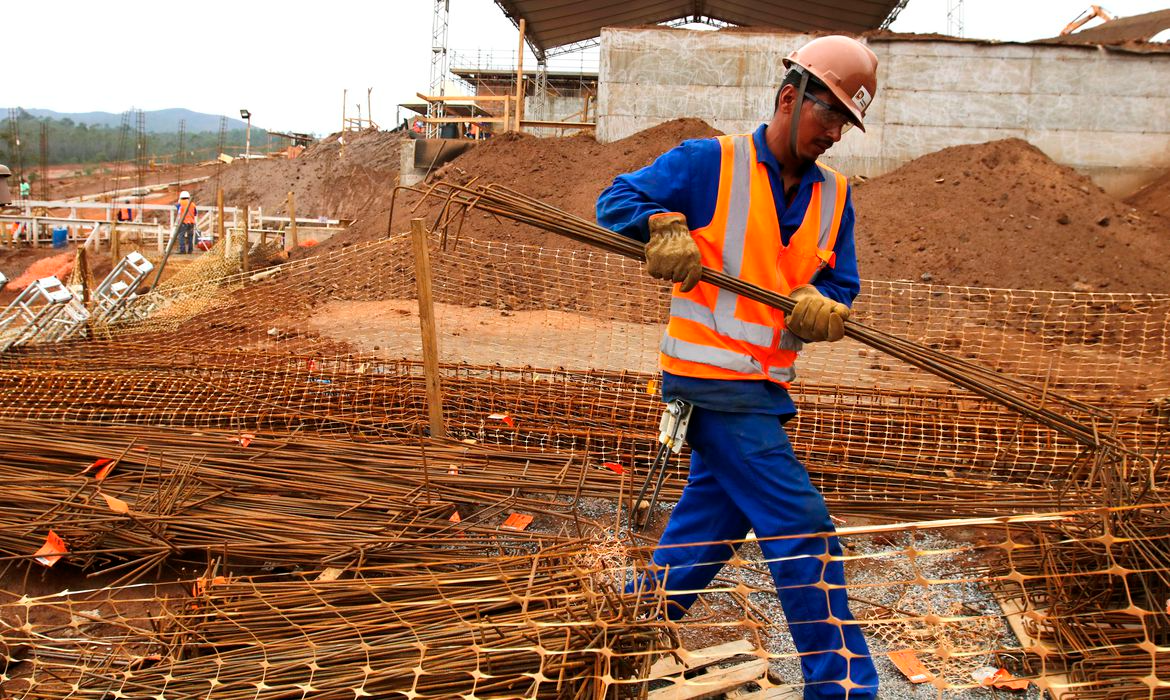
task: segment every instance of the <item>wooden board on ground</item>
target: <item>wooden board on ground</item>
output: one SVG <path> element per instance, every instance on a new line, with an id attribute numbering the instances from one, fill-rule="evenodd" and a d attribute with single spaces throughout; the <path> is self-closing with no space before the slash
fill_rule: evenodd
<path id="1" fill-rule="evenodd" d="M 768 660 L 755 657 L 756 650 L 746 639 L 696 650 L 679 649 L 676 653 L 658 660 L 652 667 L 648 675 L 648 680 L 671 681 L 671 686 L 650 691 L 647 696 L 651 700 L 699 700 L 724 696 L 741 700 L 799 700 L 801 694 L 799 689 L 773 687 L 769 679 Z"/>
<path id="2" fill-rule="evenodd" d="M 768 667 L 767 661 L 762 659 L 754 659 L 749 661 L 724 668 L 710 667 L 700 674 L 688 679 L 680 680 L 679 684 L 650 692 L 647 697 L 652 700 L 700 700 L 717 696 L 740 687 L 746 683 L 760 680 L 767 675 Z"/>

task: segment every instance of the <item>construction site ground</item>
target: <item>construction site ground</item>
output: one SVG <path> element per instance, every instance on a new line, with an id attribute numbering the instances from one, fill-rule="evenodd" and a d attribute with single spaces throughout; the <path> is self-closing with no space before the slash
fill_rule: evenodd
<path id="1" fill-rule="evenodd" d="M 416 215 L 434 227 L 436 317 L 452 431 L 472 447 L 424 449 L 420 483 L 403 470 L 402 523 L 428 523 L 437 549 L 409 550 L 403 560 L 493 541 L 509 556 L 558 545 L 586 519 L 594 558 L 620 557 L 606 575 L 634 575 L 616 534 L 658 420 L 653 377 L 668 288 L 644 279 L 638 266 L 524 225 L 473 210 L 439 230 L 440 203 L 396 189 L 403 133 L 355 132 L 327 137 L 293 160 L 259 160 L 191 169 L 211 179 L 190 187 L 198 203 L 211 203 L 220 187 L 227 203 L 287 216 L 288 193 L 294 192 L 297 214 L 346 220 L 349 229 L 316 246 L 292 251 L 290 265 L 271 255 L 245 274 L 230 275 L 232 257 L 180 256 L 168 262 L 169 304 L 132 330 L 94 344 L 18 356 L 37 376 L 5 375 L 2 421 L 45 410 L 37 387 L 80 392 L 78 403 L 45 415 L 85 438 L 85 425 L 140 423 L 144 438 L 185 477 L 203 449 L 217 468 L 272 469 L 313 430 L 355 434 L 354 451 L 366 444 L 414 451 L 425 422 L 417 360 L 423 354 L 411 253 L 403 235 Z M 974 360 L 999 373 L 1110 406 L 1141 445 L 1157 444 L 1170 364 L 1165 350 L 1170 267 L 1170 174 L 1120 199 L 1021 140 L 945 148 L 875 179 L 853 178 L 858 256 L 865 287 L 856 307 L 859 321 Z M 1076 448 L 990 404 L 950 393 L 949 384 L 849 340 L 834 347 L 811 346 L 802 357 L 793 441 L 850 534 L 844 535 L 854 611 L 869 627 L 886 698 L 988 697 L 970 673 L 989 664 L 1041 677 L 1000 607 L 1020 571 L 1063 566 L 1060 557 L 994 522 L 883 533 L 883 523 L 935 519 L 951 507 L 969 513 L 1073 509 L 1062 470 L 1074 470 Z M 504 185 L 590 220 L 597 196 L 617 174 L 639 168 L 682 140 L 718 134 L 702 121 L 680 119 L 606 145 L 584 135 L 545 139 L 510 133 L 488 140 L 437 170 L 418 190 L 440 181 Z M 800 682 L 799 664 L 759 548 L 749 542 L 679 633 L 687 650 L 748 638 L 769 654 L 773 681 L 790 690 Z M 82 647 L 86 633 L 100 639 L 84 601 L 25 606 L 26 619 L 11 617 L 22 599 L 118 580 L 116 573 L 91 579 L 67 565 L 35 569 L 9 562 L 0 577 L 9 628 L 62 627 Z M 548 488 L 566 513 L 538 514 L 535 497 L 491 478 L 459 480 L 511 448 L 532 451 L 504 466 L 530 473 L 532 489 Z M 332 504 L 330 460 L 343 447 L 306 441 L 304 491 Z M 1068 533 L 1068 567 L 1093 577 L 1115 566 L 1088 557 L 1099 542 L 1096 511 L 1085 517 L 1084 542 Z M 0 249 L 0 270 L 13 279 L 39 260 L 72 260 L 72 250 Z M 911 684 L 884 654 L 912 645 L 942 683 Z M 169 582 L 210 575 L 211 548 L 203 560 L 155 570 L 161 594 L 187 595 Z M 652 547 L 686 475 L 675 461 L 663 500 L 636 546 Z M 101 611 L 135 619 L 156 613 L 138 589 L 119 589 Z M 537 513 L 527 540 L 503 543 L 495 520 L 525 506 Z M 108 191 L 108 174 L 59 180 L 54 197 Z M 316 570 L 260 555 L 239 570 L 261 576 Z M 341 491 L 331 518 L 363 518 L 372 495 Z M 517 659 L 550 643 L 542 638 L 503 644 Z M 452 535 L 443 528 L 454 509 L 471 529 Z M 29 681 L 41 668 L 25 666 L 4 676 Z M 1067 570 L 1044 590 L 1074 589 Z M 568 472 L 593 496 L 565 492 Z M 96 277 L 113 263 L 101 253 L 90 260 Z M 443 614 L 477 616 L 453 602 Z M 1037 685 L 1011 697 L 1041 698 Z M 380 528 L 388 518 L 382 510 L 368 515 Z M 386 551 L 371 547 L 372 567 Z M 130 435 L 112 431 L 108 445 Z M 150 432 L 171 424 L 175 435 Z"/>

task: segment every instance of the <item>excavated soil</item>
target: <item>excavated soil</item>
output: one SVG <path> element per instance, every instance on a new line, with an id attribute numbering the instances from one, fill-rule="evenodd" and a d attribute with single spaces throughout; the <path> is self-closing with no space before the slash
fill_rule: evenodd
<path id="1" fill-rule="evenodd" d="M 618 174 L 638 169 L 652 162 L 657 156 L 686 139 L 711 137 L 721 133 L 698 119 L 681 119 L 665 123 L 618 141 L 607 144 L 598 143 L 591 135 L 545 138 L 509 132 L 483 142 L 437 170 L 428 182 L 439 180 L 462 184 L 475 180 L 479 184 L 494 183 L 512 188 L 583 217 L 593 219 L 596 197 Z M 460 236 L 559 248 L 582 249 L 586 246 L 528 227 L 475 211 L 464 222 Z M 384 209 L 353 227 L 348 236 L 332 239 L 317 247 L 326 250 L 386 236 L 389 201 L 387 197 Z M 420 197 L 406 192 L 396 205 L 392 231 L 406 231 L 412 217 L 421 216 L 431 222 L 438 214 L 440 205 L 428 201 L 416 209 Z"/>
<path id="2" fill-rule="evenodd" d="M 1159 216 L 1166 220 L 1165 225 L 1170 227 L 1170 171 L 1168 171 L 1159 178 L 1143 187 L 1128 197 L 1124 201 L 1138 208 Z"/>
<path id="3" fill-rule="evenodd" d="M 1170 293 L 1170 230 L 1165 219 L 1147 212 L 1161 189 L 1148 187 L 1141 210 L 1106 193 L 1085 176 L 1055 162 L 1026 141 L 1012 139 L 945 149 L 922 157 L 886 175 L 856 185 L 858 255 L 863 275 L 870 279 L 909 279 L 940 284 L 1057 290 Z M 578 215 L 592 218 L 596 196 L 619 174 L 642 167 L 684 139 L 708 137 L 719 133 L 700 120 L 672 121 L 611 144 L 600 144 L 588 135 L 546 139 L 510 133 L 476 147 L 440 169 L 435 177 L 455 182 L 498 183 L 533 196 Z M 528 227 L 474 212 L 463 222 L 462 236 L 571 249 L 582 246 Z M 334 247 L 386 235 L 384 211 L 343 238 L 325 244 Z M 393 230 L 406 230 L 416 198 L 407 196 L 398 203 Z M 439 209 L 433 205 L 418 208 L 432 222 Z"/>
<path id="4" fill-rule="evenodd" d="M 1042 151 L 1017 138 L 974 145 L 952 147 L 921 157 L 896 170 L 855 187 L 858 256 L 863 276 L 872 279 L 913 279 L 941 284 L 1057 290 L 1170 293 L 1170 229 L 1162 219 L 1150 216 L 1113 197 L 1074 170 L 1051 161 Z"/>
<path id="5" fill-rule="evenodd" d="M 400 165 L 400 145 L 410 137 L 398 132 L 364 131 L 333 135 L 313 145 L 291 160 L 279 158 L 233 162 L 193 192 L 197 202 L 216 202 L 216 187 L 223 186 L 225 203 L 237 206 L 261 207 L 265 214 L 287 215 L 288 192 L 294 192 L 297 217 L 327 217 L 360 221 L 373 212 L 381 211 L 397 181 Z"/>

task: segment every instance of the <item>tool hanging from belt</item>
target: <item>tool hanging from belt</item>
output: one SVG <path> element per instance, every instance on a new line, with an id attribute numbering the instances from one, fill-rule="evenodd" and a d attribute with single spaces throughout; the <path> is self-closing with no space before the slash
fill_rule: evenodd
<path id="1" fill-rule="evenodd" d="M 628 516 L 630 527 L 642 530 L 649 521 L 649 515 L 656 503 L 667 473 L 666 468 L 670 455 L 680 453 L 684 443 L 693 405 L 676 398 L 668 403 L 660 420 L 658 441 L 660 443 L 655 457 L 649 467 L 638 495 Z M 644 498 L 651 481 L 656 481 L 649 503 L 644 502 Z"/>

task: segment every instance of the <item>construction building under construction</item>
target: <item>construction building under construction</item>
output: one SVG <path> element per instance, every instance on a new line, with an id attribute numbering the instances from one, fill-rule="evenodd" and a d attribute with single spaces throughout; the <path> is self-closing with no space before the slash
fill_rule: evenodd
<path id="1" fill-rule="evenodd" d="M 1170 23 L 1170 11 L 1131 19 L 1097 44 L 1075 34 L 1027 44 L 889 32 L 905 0 L 569 3 L 564 0 L 496 0 L 538 63 L 447 50 L 448 1 L 435 2 L 432 83 L 414 107 L 429 130 L 461 120 L 489 125 L 493 138 L 445 140 L 357 123 L 286 157 L 209 161 L 158 187 L 191 190 L 208 251 L 175 256 L 173 238 L 184 212 L 138 198 L 128 222 L 114 216 L 130 183 L 94 183 L 94 195 L 50 187 L 0 213 L 0 406 L 1 688 L 11 698 L 813 698 L 763 554 L 757 539 L 722 543 L 735 553 L 683 619 L 668 616 L 664 591 L 631 594 L 687 481 L 688 449 L 671 456 L 660 441 L 659 341 L 671 307 L 669 287 L 645 275 L 643 247 L 594 224 L 593 202 L 616 175 L 643 167 L 684 139 L 752 131 L 770 112 L 786 54 L 820 33 L 856 35 L 879 57 L 879 92 L 863 133 L 848 133 L 825 160 L 851 177 L 862 285 L 843 341 L 808 346 L 791 392 L 801 412 L 786 425 L 798 457 L 829 504 L 844 550 L 846 592 L 880 674 L 880 699 L 1013 697 L 1076 700 L 1170 698 L 1170 135 L 1165 77 L 1170 48 L 1147 40 Z M 787 313 L 793 302 L 708 268 L 703 280 Z M 60 231 L 65 250 L 42 250 Z"/>

